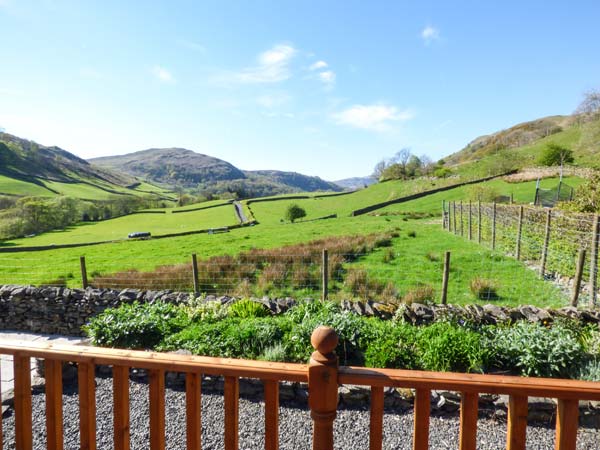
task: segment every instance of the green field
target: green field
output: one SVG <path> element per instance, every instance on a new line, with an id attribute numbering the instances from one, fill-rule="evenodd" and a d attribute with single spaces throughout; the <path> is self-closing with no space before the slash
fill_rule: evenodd
<path id="1" fill-rule="evenodd" d="M 48 232 L 35 237 L 19 239 L 4 242 L 2 245 L 9 246 L 39 246 L 93 242 L 126 239 L 129 233 L 139 231 L 147 231 L 155 235 L 176 233 L 236 225 L 238 221 L 233 206 L 227 205 L 220 207 L 178 214 L 169 213 L 165 214 L 140 213 L 98 222 L 88 222 L 62 230 Z"/>
<path id="2" fill-rule="evenodd" d="M 429 286 L 436 300 L 440 294 L 443 253 L 448 250 L 452 253 L 448 301 L 455 303 L 490 303 L 484 300 L 477 300 L 470 291 L 470 283 L 476 276 L 491 280 L 497 287 L 499 304 L 510 305 L 530 303 L 542 306 L 560 306 L 566 304 L 566 298 L 553 285 L 539 280 L 535 273 L 515 260 L 443 231 L 438 219 L 407 220 L 404 216 L 377 214 L 383 212 L 414 212 L 439 213 L 442 201 L 467 199 L 471 187 L 461 187 L 376 211 L 373 215 L 349 217 L 352 210 L 399 197 L 424 189 L 429 182 L 421 179 L 419 183 L 396 181 L 383 183 L 343 196 L 251 203 L 250 207 L 260 225 L 234 230 L 228 233 L 191 235 L 158 240 L 128 241 L 69 249 L 7 254 L 0 254 L 0 283 L 21 283 L 44 284 L 65 280 L 69 286 L 80 286 L 79 256 L 86 255 L 90 277 L 135 269 L 141 272 L 153 271 L 162 266 L 189 262 L 191 254 L 197 254 L 200 260 L 219 255 L 235 255 L 254 248 L 276 248 L 336 236 L 362 235 L 385 231 L 398 233 L 390 248 L 382 248 L 344 264 L 344 270 L 363 269 L 370 280 L 386 283 L 391 282 L 401 297 L 420 286 Z M 149 231 L 155 235 L 234 225 L 237 221 L 232 204 L 177 214 L 171 212 L 221 204 L 221 200 L 167 209 L 165 214 L 137 214 L 96 223 L 83 224 L 69 229 L 3 243 L 7 246 L 29 246 L 125 239 L 128 233 L 135 231 Z M 527 202 L 536 182 L 516 183 L 494 180 L 486 183 L 503 195 L 513 194 L 516 202 Z M 337 213 L 337 219 L 290 224 L 281 220 L 289 203 L 296 203 L 307 209 L 307 220 Z M 343 281 L 331 281 L 332 296 L 342 299 L 352 295 Z M 295 291 L 289 287 L 280 288 L 278 294 L 299 296 L 318 295 L 318 285 L 314 290 Z M 558 180 L 548 179 L 542 181 L 542 187 L 553 187 Z M 582 183 L 581 179 L 569 178 L 564 181 L 573 186 Z"/>
<path id="3" fill-rule="evenodd" d="M 57 195 L 42 186 L 36 184 L 15 179 L 0 175 L 0 194 L 5 194 L 21 196 L 31 195 L 52 197 Z"/>
<path id="4" fill-rule="evenodd" d="M 474 192 L 474 186 L 464 186 L 424 197 L 408 202 L 391 205 L 374 212 L 374 214 L 396 212 L 410 212 L 441 213 L 442 201 L 468 201 L 470 197 Z M 535 195 L 536 181 L 532 181 L 517 183 L 509 183 L 501 179 L 494 179 L 483 184 L 494 189 L 499 195 L 508 196 L 513 195 L 514 202 L 526 204 L 533 203 Z M 548 178 L 541 180 L 540 187 L 546 189 L 556 187 L 559 181 L 558 178 Z M 563 181 L 570 186 L 575 188 L 586 181 L 578 177 L 564 177 Z"/>

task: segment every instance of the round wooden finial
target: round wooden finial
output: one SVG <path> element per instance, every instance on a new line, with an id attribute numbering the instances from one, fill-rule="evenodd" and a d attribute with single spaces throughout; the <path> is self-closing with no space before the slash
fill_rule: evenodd
<path id="1" fill-rule="evenodd" d="M 311 343 L 314 349 L 320 353 L 326 355 L 332 352 L 336 347 L 338 343 L 338 336 L 334 329 L 330 327 L 324 326 L 320 326 L 314 330 L 311 336 Z"/>

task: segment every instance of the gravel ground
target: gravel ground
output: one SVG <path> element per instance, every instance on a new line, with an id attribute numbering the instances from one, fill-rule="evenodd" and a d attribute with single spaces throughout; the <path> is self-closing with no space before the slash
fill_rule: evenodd
<path id="1" fill-rule="evenodd" d="M 307 408 L 282 403 L 280 409 L 280 449 L 311 449 L 311 421 Z M 335 424 L 335 449 L 368 449 L 369 414 L 367 410 L 340 409 Z M 149 445 L 148 390 L 147 384 L 131 381 L 130 386 L 131 414 L 131 449 L 147 449 Z M 240 450 L 264 448 L 263 403 L 240 398 Z M 223 449 L 223 399 L 221 395 L 204 393 L 202 397 L 202 440 L 204 449 Z M 177 389 L 166 389 L 166 440 L 168 449 L 185 449 L 185 392 Z M 97 378 L 97 432 L 98 448 L 104 450 L 112 449 L 112 378 Z M 384 449 L 412 449 L 412 413 L 387 411 L 384 417 Z M 432 417 L 430 429 L 430 449 L 458 449 L 458 416 L 446 417 Z M 78 400 L 75 388 L 66 388 L 63 396 L 64 408 L 65 449 L 79 449 L 78 420 Z M 505 449 L 506 424 L 491 419 L 479 418 L 477 449 Z M 45 409 L 43 389 L 34 391 L 33 401 L 34 449 L 45 449 Z M 554 449 L 554 428 L 530 424 L 527 431 L 528 449 Z M 600 450 L 600 430 L 582 428 L 579 432 L 577 449 Z M 14 449 L 14 416 L 11 414 L 3 420 L 4 449 Z"/>

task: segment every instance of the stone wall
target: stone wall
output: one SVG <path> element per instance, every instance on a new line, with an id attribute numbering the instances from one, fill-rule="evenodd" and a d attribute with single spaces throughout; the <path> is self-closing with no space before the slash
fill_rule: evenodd
<path id="1" fill-rule="evenodd" d="M 171 291 L 142 291 L 134 289 L 117 290 L 89 288 L 85 290 L 60 287 L 40 287 L 9 285 L 0 286 L 0 329 L 78 336 L 83 335 L 81 328 L 92 317 L 100 313 L 109 307 L 115 307 L 122 303 L 163 301 L 178 304 L 187 300 L 191 294 Z M 600 324 L 600 311 L 585 310 L 569 307 L 558 309 L 548 309 L 526 306 L 511 308 L 494 305 L 468 305 L 464 306 L 442 305 L 425 305 L 416 303 L 411 305 L 402 305 L 400 311 L 406 321 L 418 325 L 430 323 L 441 318 L 450 318 L 454 320 L 483 324 L 492 324 L 522 320 L 548 323 L 559 317 L 574 318 L 587 323 Z M 354 302 L 343 300 L 340 307 L 362 315 L 389 319 L 393 317 L 394 309 L 388 305 L 371 301 L 361 302 Z M 283 313 L 296 303 L 292 298 L 271 299 L 264 297 L 254 300 L 267 306 L 273 314 Z M 216 300 L 226 303 L 233 302 L 235 298 L 224 296 L 219 297 L 209 296 L 205 300 Z"/>

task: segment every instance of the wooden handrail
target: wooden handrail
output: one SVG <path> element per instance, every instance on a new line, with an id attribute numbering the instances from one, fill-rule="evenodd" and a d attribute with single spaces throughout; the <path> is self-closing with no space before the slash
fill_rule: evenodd
<path id="1" fill-rule="evenodd" d="M 600 383 L 583 381 L 472 374 L 448 373 L 355 367 L 339 367 L 334 350 L 339 340 L 334 329 L 320 326 L 313 334 L 311 341 L 315 350 L 308 365 L 182 355 L 106 348 L 11 341 L 4 341 L 0 346 L 0 354 L 13 355 L 15 375 L 15 437 L 17 450 L 30 450 L 32 446 L 32 406 L 30 375 L 30 357 L 43 358 L 46 364 L 46 424 L 48 449 L 62 449 L 62 362 L 78 362 L 78 383 L 80 407 L 80 436 L 82 450 L 96 450 L 95 365 L 113 365 L 114 429 L 114 445 L 116 450 L 129 448 L 129 369 L 133 367 L 149 370 L 150 410 L 150 449 L 165 450 L 165 371 L 186 373 L 186 430 L 187 449 L 201 449 L 201 374 L 224 376 L 225 382 L 224 400 L 225 414 L 225 450 L 238 450 L 239 379 L 245 377 L 263 379 L 265 398 L 265 450 L 278 449 L 279 381 L 308 382 L 310 411 L 313 422 L 313 450 L 333 450 L 333 424 L 337 412 L 338 388 L 340 384 L 371 386 L 370 450 L 382 449 L 383 431 L 384 387 L 408 387 L 416 390 L 414 417 L 413 450 L 428 449 L 431 390 L 445 390 L 461 392 L 460 431 L 459 446 L 461 450 L 476 449 L 476 439 L 479 393 L 505 394 L 509 396 L 507 450 L 525 450 L 528 396 L 557 398 L 556 450 L 574 450 L 577 436 L 578 420 L 578 400 L 600 400 Z"/>

